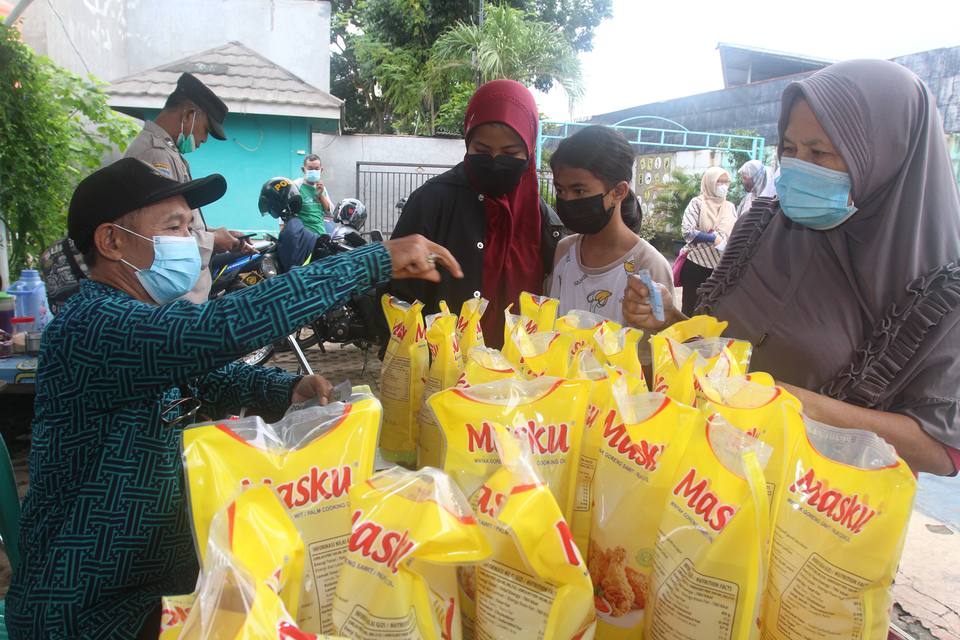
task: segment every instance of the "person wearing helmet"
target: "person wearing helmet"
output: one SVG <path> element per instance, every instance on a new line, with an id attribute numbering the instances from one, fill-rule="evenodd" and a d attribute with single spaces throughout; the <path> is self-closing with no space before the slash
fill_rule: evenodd
<path id="1" fill-rule="evenodd" d="M 359 233 L 367 217 L 365 205 L 359 200 L 354 198 L 346 198 L 338 203 L 334 216 L 334 221 L 339 225 L 334 231 L 331 239 L 340 240 L 348 233 L 353 232 Z"/>
<path id="2" fill-rule="evenodd" d="M 284 271 L 288 271 L 293 267 L 305 265 L 312 256 L 321 235 L 307 227 L 299 217 L 303 205 L 301 193 L 293 181 L 283 177 L 274 177 L 262 186 L 258 205 L 262 216 L 270 215 L 284 223 L 278 237 L 277 252 Z"/>

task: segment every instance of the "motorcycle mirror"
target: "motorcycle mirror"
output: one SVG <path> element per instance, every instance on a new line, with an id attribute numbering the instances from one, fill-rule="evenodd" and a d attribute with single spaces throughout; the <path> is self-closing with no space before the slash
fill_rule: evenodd
<path id="1" fill-rule="evenodd" d="M 373 229 L 370 233 L 371 242 L 383 242 L 383 236 L 382 232 L 378 229 Z"/>

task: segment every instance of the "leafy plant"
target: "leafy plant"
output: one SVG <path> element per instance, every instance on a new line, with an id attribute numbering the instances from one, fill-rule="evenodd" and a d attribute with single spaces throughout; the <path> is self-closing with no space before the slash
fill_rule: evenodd
<path id="1" fill-rule="evenodd" d="M 477 74 L 469 68 L 450 68 L 431 63 L 431 48 L 445 31 L 459 23 L 478 22 L 477 0 L 332 0 L 331 59 L 331 92 L 344 100 L 347 125 L 362 132 L 433 133 L 437 131 L 461 133 L 465 94 L 468 99 L 476 85 Z M 531 20 L 557 27 L 574 51 L 592 51 L 594 30 L 602 21 L 612 17 L 612 0 L 502 0 L 502 4 L 517 10 Z M 527 82 L 545 92 L 554 84 L 554 78 L 547 68 Z"/>
<path id="2" fill-rule="evenodd" d="M 81 179 L 100 166 L 102 157 L 115 145 L 122 151 L 137 131 L 133 121 L 112 111 L 107 105 L 107 97 L 99 90 L 104 84 L 92 75 L 82 78 L 59 67 L 47 58 L 37 56 L 19 40 L 19 31 L 0 25 L 0 219 L 6 224 L 9 240 L 9 260 L 11 273 L 36 266 L 38 257 L 49 244 L 61 236 L 66 227 L 66 209 L 75 186 Z"/>
<path id="3" fill-rule="evenodd" d="M 656 187 L 658 192 L 654 199 L 655 210 L 662 215 L 666 222 L 665 229 L 679 237 L 681 233 L 681 229 L 684 212 L 692 199 L 700 194 L 702 173 L 689 174 L 684 172 L 683 168 L 676 168 L 668 174 L 670 178 L 668 182 L 659 182 Z"/>
<path id="4" fill-rule="evenodd" d="M 583 94 L 584 86 L 579 58 L 559 26 L 538 21 L 531 14 L 503 5 L 484 4 L 485 19 L 482 25 L 459 22 L 444 33 L 433 47 L 432 60 L 438 68 L 460 68 L 479 73 L 482 82 L 503 78 L 513 79 L 530 87 L 538 77 L 550 77 L 563 88 L 572 107 Z"/>

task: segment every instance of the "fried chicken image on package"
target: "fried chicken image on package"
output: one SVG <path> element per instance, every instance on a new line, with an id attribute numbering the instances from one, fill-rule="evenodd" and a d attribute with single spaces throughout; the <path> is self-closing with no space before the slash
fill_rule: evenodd
<path id="1" fill-rule="evenodd" d="M 606 554 L 595 541 L 591 541 L 588 556 L 588 571 L 591 577 L 595 589 L 602 589 L 601 582 L 606 573 L 609 562 Z"/>
<path id="2" fill-rule="evenodd" d="M 626 576 L 628 581 L 634 592 L 634 604 L 639 608 L 645 608 L 646 600 L 646 594 L 649 580 L 648 575 L 640 572 L 630 567 L 626 567 Z"/>
<path id="3" fill-rule="evenodd" d="M 609 556 L 609 563 L 605 574 L 601 582 L 601 587 L 604 597 L 612 608 L 612 615 L 618 617 L 623 615 L 631 609 L 634 603 L 634 593 L 626 574 L 626 565 L 628 561 L 627 553 L 625 548 L 618 545 Z"/>
<path id="4" fill-rule="evenodd" d="M 632 609 L 645 607 L 648 576 L 626 565 L 629 559 L 626 549 L 621 546 L 605 551 L 595 542 L 591 541 L 588 559 L 588 568 L 595 588 L 602 592 L 602 596 L 611 607 L 611 616 L 621 617 Z"/>

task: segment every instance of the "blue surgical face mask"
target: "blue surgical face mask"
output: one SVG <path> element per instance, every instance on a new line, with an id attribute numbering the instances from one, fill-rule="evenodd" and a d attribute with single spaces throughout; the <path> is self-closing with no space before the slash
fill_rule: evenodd
<path id="1" fill-rule="evenodd" d="M 320 181 L 322 173 L 322 170 L 306 170 L 305 175 L 306 181 L 310 183 L 316 183 Z"/>
<path id="2" fill-rule="evenodd" d="M 185 138 L 183 131 L 183 123 L 181 120 L 181 131 L 177 140 L 177 147 L 181 154 L 186 154 L 195 151 L 197 147 L 195 138 L 193 131 L 196 120 L 196 110 L 193 113 L 193 121 L 190 128 L 190 132 Z"/>
<path id="3" fill-rule="evenodd" d="M 848 174 L 818 166 L 795 158 L 781 158 L 780 174 L 775 181 L 777 193 L 783 213 L 793 221 L 816 230 L 827 230 L 836 227 L 852 216 L 858 210 L 854 205 L 848 205 L 851 188 L 851 182 Z"/>
<path id="4" fill-rule="evenodd" d="M 125 260 L 120 260 L 135 270 L 139 281 L 149 296 L 160 305 L 168 303 L 181 297 L 191 291 L 198 281 L 202 266 L 198 246 L 194 237 L 164 236 L 153 236 L 154 249 L 154 259 L 150 269 L 139 269 Z M 116 224 L 115 226 L 148 241 L 152 240 Z"/>

